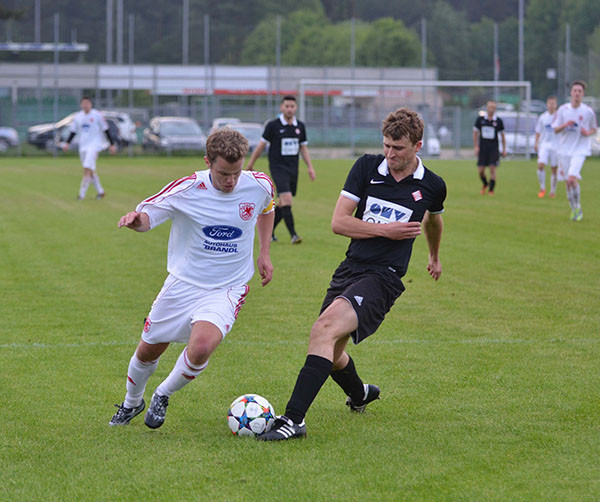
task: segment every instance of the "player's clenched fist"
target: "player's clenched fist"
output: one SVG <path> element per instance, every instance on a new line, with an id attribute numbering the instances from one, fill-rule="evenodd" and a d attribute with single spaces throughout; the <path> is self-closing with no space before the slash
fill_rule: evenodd
<path id="1" fill-rule="evenodd" d="M 386 233 L 385 237 L 394 240 L 398 240 L 415 238 L 421 234 L 421 223 L 417 221 L 413 222 L 409 222 L 405 223 L 401 222 L 397 222 L 385 224 L 383 228 L 385 229 Z"/>
<path id="2" fill-rule="evenodd" d="M 142 232 L 149 230 L 149 216 L 145 213 L 141 213 L 133 211 L 126 214 L 120 218 L 118 225 L 119 228 L 124 227 L 124 226 L 131 229 Z"/>

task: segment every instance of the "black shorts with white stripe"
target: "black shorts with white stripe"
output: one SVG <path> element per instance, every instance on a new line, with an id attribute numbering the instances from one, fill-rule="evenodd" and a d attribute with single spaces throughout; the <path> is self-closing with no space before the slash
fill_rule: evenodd
<path id="1" fill-rule="evenodd" d="M 322 314 L 336 298 L 342 297 L 351 304 L 357 315 L 358 321 L 358 329 L 349 335 L 356 345 L 376 331 L 393 305 L 396 299 L 401 295 L 405 288 L 394 267 L 378 266 L 368 266 L 344 260 L 335 271 L 332 278 L 321 308 Z"/>

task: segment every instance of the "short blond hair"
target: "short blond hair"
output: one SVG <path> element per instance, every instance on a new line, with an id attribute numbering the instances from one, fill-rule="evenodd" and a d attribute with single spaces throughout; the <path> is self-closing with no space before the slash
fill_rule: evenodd
<path id="1" fill-rule="evenodd" d="M 407 108 L 400 108 L 389 114 L 383 122 L 382 132 L 384 136 L 396 141 L 406 137 L 410 140 L 413 145 L 422 139 L 423 135 L 424 125 L 417 113 Z"/>
<path id="2" fill-rule="evenodd" d="M 206 142 L 206 155 L 211 162 L 214 162 L 219 156 L 230 163 L 236 162 L 245 157 L 248 152 L 249 148 L 248 140 L 239 132 L 228 127 L 224 127 L 213 132 L 209 136 Z"/>

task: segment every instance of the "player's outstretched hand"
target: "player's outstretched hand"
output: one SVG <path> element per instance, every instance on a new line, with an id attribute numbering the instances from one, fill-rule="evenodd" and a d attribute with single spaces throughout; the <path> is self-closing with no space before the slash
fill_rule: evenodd
<path id="1" fill-rule="evenodd" d="M 261 282 L 262 286 L 266 286 L 272 279 L 274 269 L 269 256 L 264 256 L 260 255 L 257 260 L 258 269 L 262 279 Z"/>
<path id="2" fill-rule="evenodd" d="M 420 222 L 394 222 L 381 226 L 385 229 L 386 233 L 385 237 L 395 240 L 409 239 L 414 238 L 421 234 L 421 226 Z"/>
<path id="3" fill-rule="evenodd" d="M 308 168 L 308 172 L 310 180 L 313 181 L 316 179 L 316 173 L 313 167 L 312 166 Z"/>
<path id="4" fill-rule="evenodd" d="M 148 229 L 146 228 L 148 221 L 148 216 L 144 213 L 140 213 L 133 211 L 128 213 L 121 217 L 118 223 L 118 228 L 125 227 L 139 231 L 144 231 Z"/>
<path id="5" fill-rule="evenodd" d="M 65 143 L 62 144 L 62 148 L 63 152 L 67 152 L 69 149 L 69 144 L 65 142 Z"/>
<path id="6" fill-rule="evenodd" d="M 117 150 L 117 149 L 115 145 L 110 145 L 109 150 L 110 154 L 112 154 L 112 155 L 116 154 Z"/>
<path id="7" fill-rule="evenodd" d="M 440 261 L 439 258 L 434 258 L 430 256 L 429 257 L 429 262 L 427 268 L 428 271 L 432 278 L 437 281 L 441 275 L 442 271 L 442 266 Z"/>

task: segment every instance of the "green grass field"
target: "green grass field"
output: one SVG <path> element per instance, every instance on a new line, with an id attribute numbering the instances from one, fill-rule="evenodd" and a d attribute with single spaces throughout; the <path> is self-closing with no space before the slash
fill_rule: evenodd
<path id="1" fill-rule="evenodd" d="M 327 382 L 307 415 L 307 440 L 269 444 L 232 436 L 225 421 L 231 400 L 246 392 L 262 393 L 282 413 L 305 356 L 308 334 L 335 266 L 342 260 L 348 239 L 330 233 L 330 217 L 351 161 L 316 161 L 318 180 L 311 185 L 304 171 L 295 207 L 297 227 L 305 242 L 292 247 L 283 225 L 277 229 L 280 242 L 273 245 L 274 282 L 262 289 L 255 277 L 249 297 L 232 332 L 216 351 L 205 374 L 172 397 L 166 424 L 152 432 L 139 416 L 129 427 L 113 429 L 106 425 L 124 394 L 126 368 L 141 333 L 142 323 L 166 275 L 167 224 L 145 235 L 116 227 L 118 217 L 171 180 L 203 167 L 198 158 L 100 158 L 99 169 L 108 197 L 95 201 L 92 186 L 85 202 L 75 201 L 81 173 L 77 157 L 0 159 L 0 499 L 5 500 L 310 500 L 598 500 L 600 496 L 600 231 L 600 161 L 586 162 L 582 187 L 583 222 L 571 222 L 562 183 L 556 200 L 538 199 L 534 162 L 514 161 L 502 164 L 495 197 L 481 197 L 473 161 L 431 161 L 425 163 L 445 178 L 448 188 L 442 249 L 443 276 L 436 284 L 426 272 L 427 248 L 424 237 L 418 237 L 405 283 L 407 288 L 376 335 L 350 351 L 364 381 L 380 385 L 383 397 L 360 416 L 348 413 L 343 393 L 332 381 Z M 174 346 L 166 352 L 148 386 L 146 398 L 171 369 L 182 347 Z"/>

